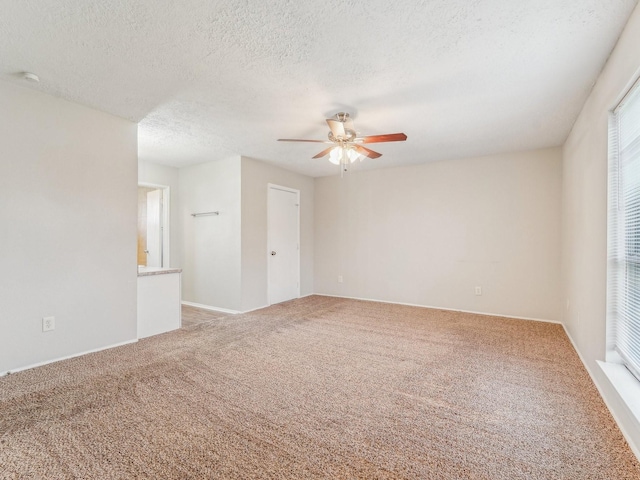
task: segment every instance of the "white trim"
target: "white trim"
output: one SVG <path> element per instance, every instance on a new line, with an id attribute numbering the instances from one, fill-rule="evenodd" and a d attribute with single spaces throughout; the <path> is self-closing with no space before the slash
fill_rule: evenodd
<path id="1" fill-rule="evenodd" d="M 579 358 L 584 366 L 599 394 L 620 430 L 630 448 L 637 458 L 640 459 L 640 446 L 636 445 L 626 429 L 624 422 L 621 421 L 615 410 L 611 405 L 604 393 L 599 383 L 580 352 L 566 325 L 562 324 L 565 332 Z M 610 378 L 605 369 L 602 370 L 608 378 Z M 596 360 L 602 369 L 601 363 L 607 363 Z M 617 391 L 616 387 L 612 382 L 613 387 Z"/>
<path id="2" fill-rule="evenodd" d="M 223 313 L 236 314 L 243 313 L 243 312 L 235 310 L 228 309 L 201 304 L 193 302 L 183 301 L 180 303 L 184 305 L 202 309 L 211 311 L 215 311 Z"/>
<path id="3" fill-rule="evenodd" d="M 0 377 L 7 375 L 34 368 L 61 361 L 66 360 L 85 355 L 134 343 L 138 342 L 138 338 L 122 342 L 77 353 L 65 356 L 50 360 L 48 360 L 2 372 L 0 372 Z"/>
<path id="4" fill-rule="evenodd" d="M 196 302 L 181 301 L 182 305 L 184 305 L 202 309 L 212 311 L 237 315 L 238 314 L 243 314 L 248 313 L 265 308 L 269 307 L 271 305 L 266 305 L 258 307 L 243 311 L 240 311 L 228 309 L 201 304 L 195 303 Z"/>
<path id="5" fill-rule="evenodd" d="M 273 306 L 268 304 L 263 306 L 254 308 L 240 312 L 239 313 L 243 314 L 248 313 L 266 308 Z M 318 295 L 314 293 L 309 293 L 311 294 L 306 294 L 293 299 L 287 300 L 280 303 L 283 303 L 300 299 L 315 295 Z M 277 304 L 272 304 L 275 305 L 279 305 Z"/>
<path id="6" fill-rule="evenodd" d="M 267 308 L 271 305 L 265 305 L 263 306 L 254 308 L 240 312 L 238 313 L 243 314 L 244 314 L 252 312 L 266 308 Z"/>
<path id="7" fill-rule="evenodd" d="M 613 107 L 608 111 L 613 114 L 622 104 L 630 93 L 633 88 L 640 82 L 640 68 L 638 68 L 631 77 L 629 81 L 622 90 L 618 97 L 616 99 Z"/>
<path id="8" fill-rule="evenodd" d="M 640 424 L 640 383 L 624 364 L 610 362 L 596 361 L 601 369 L 605 374 L 631 412 L 637 423 Z"/>
<path id="9" fill-rule="evenodd" d="M 297 229 L 297 294 L 296 298 L 300 298 L 301 284 L 301 258 L 301 207 L 300 202 L 301 195 L 300 190 L 271 183 L 267 183 L 267 247 L 266 251 L 267 259 L 267 306 L 272 305 L 270 297 L 270 262 L 268 257 L 271 250 L 269 243 L 269 216 L 270 208 L 269 193 L 271 189 L 279 190 L 296 194 L 296 200 L 298 208 Z"/>
<path id="10" fill-rule="evenodd" d="M 515 319 L 519 320 L 534 321 L 555 324 L 563 325 L 561 321 L 528 317 L 482 312 L 435 306 L 391 301 L 357 297 L 353 297 L 318 293 L 314 293 L 313 295 L 325 296 L 329 297 L 350 299 L 373 302 L 401 305 L 432 309 L 449 311 L 467 313 L 486 316 L 490 316 Z"/>
<path id="11" fill-rule="evenodd" d="M 287 192 L 300 194 L 300 190 L 275 184 L 269 183 L 268 184 L 268 188 L 271 188 L 284 191 Z"/>
<path id="12" fill-rule="evenodd" d="M 170 186 L 164 185 L 142 182 L 137 184 L 140 187 L 155 188 L 163 190 L 162 195 L 162 206 L 163 210 L 162 215 L 162 227 L 163 231 L 162 244 L 162 267 L 170 267 L 170 230 L 171 232 L 170 219 L 171 191 Z"/>
<path id="13" fill-rule="evenodd" d="M 162 260 L 163 267 L 167 268 L 171 266 L 170 243 L 170 234 L 171 230 L 170 219 L 170 207 L 171 203 L 170 199 L 171 195 L 170 187 L 168 185 L 163 191 L 163 262 Z"/>

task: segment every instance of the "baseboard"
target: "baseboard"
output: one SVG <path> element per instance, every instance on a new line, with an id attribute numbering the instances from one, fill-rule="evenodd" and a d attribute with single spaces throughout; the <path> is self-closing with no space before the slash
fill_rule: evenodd
<path id="1" fill-rule="evenodd" d="M 212 311 L 231 314 L 235 314 L 244 313 L 239 311 L 206 305 L 193 302 L 183 301 L 180 304 L 184 305 L 202 309 Z"/>
<path id="2" fill-rule="evenodd" d="M 384 303 L 432 309 L 449 311 L 467 313 L 478 315 L 489 316 L 522 320 L 542 322 L 562 325 L 561 321 L 528 317 L 492 313 L 475 311 L 465 310 L 435 306 L 408 303 L 374 299 L 369 298 L 353 297 L 316 293 L 314 295 L 357 300 L 373 302 Z"/>
<path id="3" fill-rule="evenodd" d="M 184 305 L 211 311 L 215 311 L 223 313 L 236 314 L 243 314 L 248 313 L 269 307 L 271 305 L 267 304 L 262 306 L 240 311 L 236 310 L 232 310 L 223 308 L 200 304 L 194 302 L 182 301 L 181 303 Z M 297 298 L 304 298 L 312 295 L 316 295 L 314 292 L 309 294 L 303 295 Z"/>
<path id="4" fill-rule="evenodd" d="M 613 409 L 597 379 L 583 357 L 570 333 L 564 324 L 562 324 L 565 332 L 580 360 L 584 366 L 599 394 L 613 418 L 635 456 L 640 460 L 640 446 L 636 445 L 626 429 L 623 422 L 620 421 L 619 417 L 616 413 L 615 409 Z"/>
<path id="5" fill-rule="evenodd" d="M 85 355 L 102 351 L 138 342 L 138 338 L 110 345 L 89 350 L 54 359 L 36 363 L 2 372 L 0 372 L 0 377 L 7 375 L 34 368 L 43 366 L 49 364 L 78 357 Z"/>
<path id="6" fill-rule="evenodd" d="M 254 308 L 240 312 L 238 312 L 244 314 L 248 313 L 266 308 L 270 306 L 271 305 L 265 305 L 263 306 Z"/>

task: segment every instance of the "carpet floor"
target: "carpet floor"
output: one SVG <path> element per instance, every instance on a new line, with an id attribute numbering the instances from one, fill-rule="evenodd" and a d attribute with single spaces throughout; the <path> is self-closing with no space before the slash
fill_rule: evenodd
<path id="1" fill-rule="evenodd" d="M 611 417 L 560 325 L 388 304 L 312 296 L 241 315 L 216 316 L 209 321 L 204 314 L 180 330 L 142 340 L 137 343 L 52 364 L 0 378 L 0 479 L 69 479 L 359 478 L 376 479 L 640 479 L 640 466 Z"/>
<path id="2" fill-rule="evenodd" d="M 200 323 L 207 322 L 230 315 L 231 314 L 207 310 L 190 306 L 183 305 L 181 314 L 182 326 L 187 328 Z"/>

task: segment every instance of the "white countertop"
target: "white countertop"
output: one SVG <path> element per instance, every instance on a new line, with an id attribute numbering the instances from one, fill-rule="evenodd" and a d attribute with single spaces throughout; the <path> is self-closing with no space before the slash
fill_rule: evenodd
<path id="1" fill-rule="evenodd" d="M 178 268 L 153 267 L 142 266 L 138 266 L 138 276 L 145 276 L 156 275 L 177 273 L 181 273 L 182 269 Z"/>

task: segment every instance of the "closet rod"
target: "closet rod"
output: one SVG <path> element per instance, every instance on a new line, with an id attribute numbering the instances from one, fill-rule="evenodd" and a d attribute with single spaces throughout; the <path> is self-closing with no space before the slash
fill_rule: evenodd
<path id="1" fill-rule="evenodd" d="M 214 211 L 210 212 L 194 213 L 192 213 L 191 216 L 196 217 L 202 216 L 219 215 L 219 211 Z"/>

